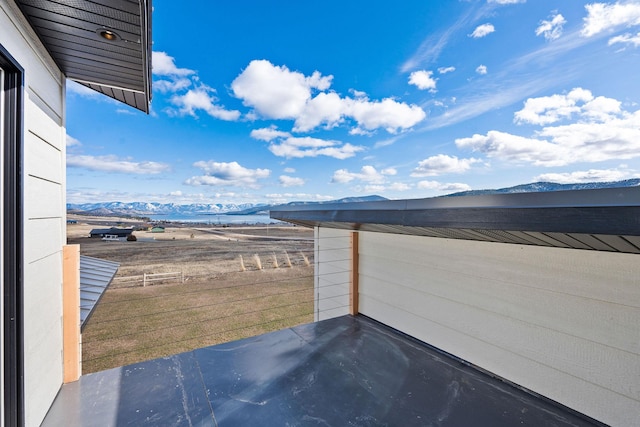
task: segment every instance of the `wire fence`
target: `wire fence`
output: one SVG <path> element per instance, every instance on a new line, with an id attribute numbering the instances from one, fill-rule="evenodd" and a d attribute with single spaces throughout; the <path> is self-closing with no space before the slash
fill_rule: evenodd
<path id="1" fill-rule="evenodd" d="M 266 251 L 206 258 L 203 253 L 193 253 L 199 268 L 189 265 L 179 274 L 183 280 L 143 287 L 124 278 L 116 278 L 113 287 L 107 290 L 83 332 L 83 372 L 87 373 L 178 353 L 314 321 L 326 313 L 347 309 L 349 297 L 348 263 L 351 248 L 336 240 L 334 245 L 321 238 L 315 250 L 310 245 L 302 248 L 272 248 Z M 175 253 L 159 253 L 154 258 L 154 264 L 165 268 L 176 267 Z M 120 270 L 133 271 L 139 266 L 124 261 Z M 327 258 L 329 262 L 318 264 L 315 260 Z M 187 258 L 186 264 L 195 262 Z"/>

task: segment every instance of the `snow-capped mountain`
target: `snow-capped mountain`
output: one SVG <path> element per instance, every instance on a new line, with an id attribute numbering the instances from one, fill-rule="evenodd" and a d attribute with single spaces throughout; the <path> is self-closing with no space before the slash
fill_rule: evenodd
<path id="1" fill-rule="evenodd" d="M 498 189 L 474 190 L 459 192 L 444 197 L 455 196 L 464 196 L 490 194 L 522 193 L 560 191 L 593 189 L 631 187 L 640 186 L 640 178 L 635 178 L 621 181 L 609 182 L 595 182 L 583 183 L 561 184 L 549 182 L 539 182 Z"/>
<path id="2" fill-rule="evenodd" d="M 101 203 L 67 204 L 67 208 L 69 212 L 88 215 L 109 216 L 137 216 L 160 215 L 191 215 L 231 213 L 239 215 L 267 213 L 275 205 L 259 204 L 194 204 L 182 205 L 174 203 L 160 203 L 132 202 L 128 203 L 120 202 L 106 202 Z M 546 182 L 538 182 L 506 188 L 490 190 L 474 190 L 451 194 L 444 197 L 488 194 L 540 192 L 586 189 L 592 189 L 640 186 L 640 177 L 628 180 L 613 182 L 602 182 L 567 184 L 561 184 Z M 345 203 L 382 200 L 387 200 L 380 196 L 367 196 L 363 197 L 350 197 L 329 202 L 308 202 L 300 201 L 287 203 L 286 206 L 297 205 L 332 203 L 341 202 Z"/>
<path id="3" fill-rule="evenodd" d="M 155 202 L 154 203 L 142 202 L 105 202 L 101 203 L 66 204 L 69 212 L 107 216 L 119 215 L 124 216 L 171 215 L 179 214 L 184 215 L 213 214 L 224 213 L 242 210 L 259 206 L 250 203 L 240 204 L 192 204 L 182 205 L 174 203 L 168 203 L 164 204 Z"/>

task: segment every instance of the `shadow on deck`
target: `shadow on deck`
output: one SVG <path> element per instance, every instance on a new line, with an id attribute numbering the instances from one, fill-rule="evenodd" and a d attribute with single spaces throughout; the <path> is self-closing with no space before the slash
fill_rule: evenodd
<path id="1" fill-rule="evenodd" d="M 363 316 L 346 316 L 291 328 L 234 342 L 198 349 L 190 352 L 86 375 L 77 382 L 63 385 L 42 426 L 214 426 L 227 427 L 250 426 L 443 426 L 583 426 L 600 424 L 566 408 L 507 384 L 434 349 Z"/>

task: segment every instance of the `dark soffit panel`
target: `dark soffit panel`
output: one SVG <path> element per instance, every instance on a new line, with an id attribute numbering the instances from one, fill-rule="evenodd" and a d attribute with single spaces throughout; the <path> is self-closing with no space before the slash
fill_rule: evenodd
<path id="1" fill-rule="evenodd" d="M 623 188 L 492 195 L 355 203 L 273 207 L 270 213 L 272 218 L 304 226 L 380 232 L 519 244 L 640 254 L 640 187 Z"/>
<path id="2" fill-rule="evenodd" d="M 112 98 L 148 113 L 151 96 L 151 0 L 94 0 L 90 1 L 74 0 L 17 0 L 18 5 L 41 40 L 66 77 Z M 107 40 L 100 34 L 106 30 L 114 36 L 113 40 Z"/>

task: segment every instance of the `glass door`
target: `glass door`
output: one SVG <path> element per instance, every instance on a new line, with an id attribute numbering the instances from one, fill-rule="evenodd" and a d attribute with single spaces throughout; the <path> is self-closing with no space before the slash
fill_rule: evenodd
<path id="1" fill-rule="evenodd" d="M 0 424 L 5 426 L 24 425 L 23 366 L 23 318 L 22 314 L 23 262 L 22 153 L 22 110 L 23 70 L 0 43 L 0 186 L 2 190 L 0 200 L 0 273 L 1 289 L 0 296 L 1 308 L 0 323 L 2 334 L 0 345 L 2 396 Z"/>

